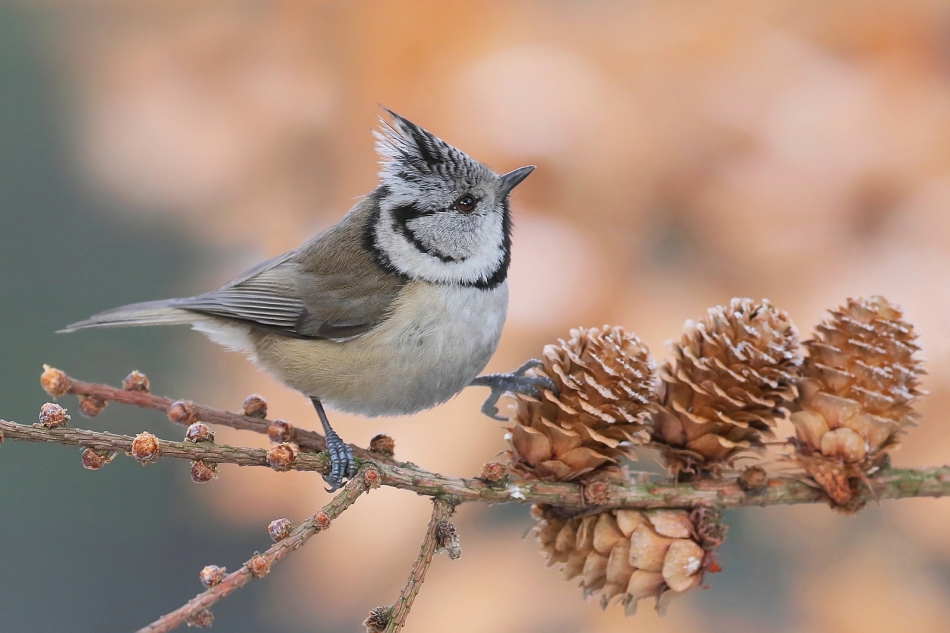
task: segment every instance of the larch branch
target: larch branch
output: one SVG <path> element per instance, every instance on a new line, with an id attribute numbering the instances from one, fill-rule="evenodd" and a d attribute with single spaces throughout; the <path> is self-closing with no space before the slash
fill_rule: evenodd
<path id="1" fill-rule="evenodd" d="M 154 622 L 140 629 L 135 633 L 165 633 L 181 625 L 246 584 L 256 577 L 260 577 L 268 573 L 272 565 L 306 543 L 309 538 L 329 527 L 329 523 L 355 502 L 369 488 L 364 471 L 345 485 L 343 489 L 320 512 L 308 519 L 291 532 L 289 536 L 275 544 L 264 553 L 254 556 L 238 570 L 229 574 L 220 582 L 194 598 L 181 607 L 163 616 Z"/>
<path id="2" fill-rule="evenodd" d="M 690 483 L 651 482 L 647 483 L 615 482 L 607 486 L 602 508 L 633 508 L 637 509 L 710 507 L 719 508 L 816 503 L 828 501 L 824 492 L 793 477 L 777 477 L 769 480 L 765 491 L 759 494 L 744 492 L 735 480 L 707 480 Z M 380 484 L 435 497 L 450 497 L 460 502 L 476 501 L 494 503 L 540 503 L 578 510 L 589 508 L 580 485 L 574 483 L 515 480 L 494 484 L 475 479 L 454 478 L 427 471 L 410 464 L 400 464 L 372 458 L 359 460 L 361 464 L 370 464 L 379 472 Z M 873 497 L 880 500 L 913 497 L 939 497 L 950 494 L 950 466 L 936 468 L 886 469 L 868 479 Z M 70 428 L 49 429 L 0 420 L 0 434 L 11 440 L 52 443 L 128 453 L 134 437 Z M 251 466 L 269 466 L 266 450 L 217 444 L 158 440 L 162 457 Z M 324 473 L 328 469 L 324 454 L 299 452 L 290 469 Z"/>
<path id="3" fill-rule="evenodd" d="M 437 534 L 440 524 L 448 519 L 454 511 L 454 506 L 444 498 L 436 497 L 433 501 L 433 509 L 418 557 L 413 565 L 408 579 L 391 611 L 389 621 L 385 629 L 385 633 L 395 633 L 403 628 L 405 622 L 415 598 L 419 592 L 439 543 Z"/>

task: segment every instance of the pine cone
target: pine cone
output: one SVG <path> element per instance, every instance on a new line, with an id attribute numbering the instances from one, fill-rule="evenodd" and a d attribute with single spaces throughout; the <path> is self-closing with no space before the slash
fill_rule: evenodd
<path id="1" fill-rule="evenodd" d="M 652 405 L 654 364 L 647 348 L 635 335 L 615 326 L 605 326 L 601 329 L 572 329 L 570 341 L 544 347 L 541 367 L 531 370 L 532 375 L 549 377 L 557 387 L 558 395 L 545 389 L 540 400 L 521 394 L 517 394 L 517 409 L 509 435 L 513 471 L 526 477 L 548 480 L 573 480 L 597 470 L 619 475 L 618 459 L 625 455 L 631 457 L 632 446 L 645 443 L 648 439 L 644 424 L 644 417 Z"/>
<path id="2" fill-rule="evenodd" d="M 802 363 L 797 330 L 786 313 L 775 308 L 765 300 L 760 303 L 747 299 L 733 299 L 728 307 L 720 306 L 710 309 L 706 317 L 698 322 L 688 321 L 680 341 L 673 349 L 674 358 L 660 366 L 660 410 L 654 417 L 653 441 L 661 450 L 671 473 L 708 471 L 716 474 L 723 464 L 728 465 L 742 452 L 761 446 L 764 440 L 772 437 L 777 418 L 784 413 L 783 407 L 799 395 L 795 384 Z"/>
<path id="3" fill-rule="evenodd" d="M 896 449 L 903 429 L 914 423 L 913 403 L 922 393 L 918 388 L 923 370 L 913 326 L 903 320 L 901 310 L 882 297 L 875 296 L 867 300 L 849 299 L 846 305 L 830 313 L 830 317 L 817 326 L 815 339 L 804 342 L 809 354 L 803 365 L 801 410 L 792 415 L 797 437 L 796 457 L 809 474 L 828 494 L 834 505 L 846 510 L 857 510 L 863 505 L 859 494 L 854 502 L 860 480 L 885 462 L 887 452 Z"/>
<path id="4" fill-rule="evenodd" d="M 691 516 L 686 510 L 662 510 L 640 511 L 623 509 L 606 511 L 598 514 L 572 518 L 558 518 L 555 509 L 535 506 L 532 511 L 539 523 L 536 529 L 542 552 L 550 565 L 561 564 L 566 581 L 580 576 L 584 596 L 601 593 L 600 603 L 603 609 L 618 595 L 628 617 L 636 612 L 638 600 L 655 597 L 657 611 L 664 611 L 669 600 L 701 585 L 705 571 L 718 571 L 712 551 L 721 541 L 722 527 L 710 520 L 700 509 Z"/>

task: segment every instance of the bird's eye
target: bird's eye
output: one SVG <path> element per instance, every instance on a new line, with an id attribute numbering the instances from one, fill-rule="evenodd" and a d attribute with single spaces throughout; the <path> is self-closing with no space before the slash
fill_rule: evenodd
<path id="1" fill-rule="evenodd" d="M 458 210 L 464 213 L 468 213 L 474 210 L 476 203 L 475 199 L 470 195 L 465 195 L 456 201 L 455 206 Z"/>

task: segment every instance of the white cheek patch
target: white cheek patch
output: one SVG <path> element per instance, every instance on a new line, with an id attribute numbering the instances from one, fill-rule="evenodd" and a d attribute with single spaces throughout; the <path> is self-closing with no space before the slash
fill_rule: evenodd
<path id="1" fill-rule="evenodd" d="M 408 239 L 393 227 L 392 213 L 383 209 L 376 230 L 376 244 L 385 254 L 391 263 L 398 271 L 411 277 L 437 283 L 477 283 L 491 278 L 503 263 L 505 258 L 503 218 L 501 212 L 489 214 L 481 218 L 476 230 L 466 235 L 456 229 L 455 235 L 437 225 L 427 224 L 421 240 L 432 239 L 435 250 L 449 256 L 458 256 L 461 261 L 443 261 L 437 257 L 421 251 Z M 452 242 L 462 247 L 453 251 Z"/>
<path id="2" fill-rule="evenodd" d="M 491 219 L 480 215 L 462 215 L 458 213 L 446 212 L 437 214 L 425 215 L 411 220 L 406 224 L 409 230 L 417 240 L 423 244 L 427 249 L 456 260 L 462 260 L 478 255 L 479 247 L 492 243 L 493 231 Z"/>

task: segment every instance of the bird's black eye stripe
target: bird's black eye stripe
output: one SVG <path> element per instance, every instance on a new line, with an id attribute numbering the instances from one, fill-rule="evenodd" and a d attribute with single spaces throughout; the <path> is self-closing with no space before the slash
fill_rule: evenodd
<path id="1" fill-rule="evenodd" d="M 410 205 L 397 208 L 392 211 L 393 216 L 392 223 L 393 229 L 400 234 L 420 252 L 437 258 L 446 263 L 457 261 L 454 257 L 448 256 L 430 248 L 419 239 L 409 226 L 409 222 L 414 219 L 427 215 L 425 211 L 417 207 Z"/>

